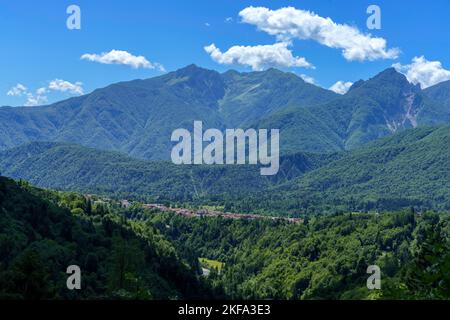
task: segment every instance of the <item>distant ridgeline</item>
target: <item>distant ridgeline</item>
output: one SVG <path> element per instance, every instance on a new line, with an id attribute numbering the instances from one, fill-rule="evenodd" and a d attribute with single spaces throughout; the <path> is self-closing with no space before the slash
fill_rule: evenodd
<path id="1" fill-rule="evenodd" d="M 308 83 L 293 73 L 285 73 L 275 69 L 259 72 L 241 73 L 234 71 L 219 73 L 192 65 L 185 68 L 151 79 L 117 83 L 83 96 L 41 107 L 0 108 L 0 151 L 35 141 L 48 141 L 74 143 L 103 150 L 119 151 L 138 158 L 154 160 L 170 160 L 172 145 L 170 138 L 173 131 L 179 128 L 191 127 L 194 121 L 202 121 L 205 129 L 214 128 L 221 130 L 231 128 L 280 129 L 280 153 L 314 152 L 321 153 L 354 149 L 370 141 L 413 127 L 450 123 L 449 84 L 445 82 L 424 90 L 409 83 L 405 76 L 390 68 L 368 80 L 356 82 L 346 95 L 341 95 Z"/>
<path id="2" fill-rule="evenodd" d="M 313 213 L 331 213 L 350 210 L 357 211 L 391 210 L 414 207 L 418 210 L 433 209 L 441 211 L 450 210 L 450 126 L 414 128 L 376 141 L 355 150 L 323 155 L 308 153 L 300 153 L 282 157 L 278 175 L 271 177 L 262 177 L 258 168 L 250 166 L 177 166 L 167 162 L 159 162 L 134 159 L 120 153 L 100 151 L 70 144 L 50 143 L 34 143 L 0 153 L 0 169 L 4 175 L 27 180 L 39 186 L 97 194 L 108 194 L 124 199 L 142 199 L 148 202 L 171 202 L 222 205 L 229 211 L 248 213 L 260 213 L 302 215 Z"/>

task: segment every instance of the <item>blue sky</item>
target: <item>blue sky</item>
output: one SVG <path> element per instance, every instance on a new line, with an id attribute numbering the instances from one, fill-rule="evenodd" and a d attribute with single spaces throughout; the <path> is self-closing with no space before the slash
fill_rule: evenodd
<path id="1" fill-rule="evenodd" d="M 0 105 L 23 106 L 29 97 L 25 94 L 12 94 L 11 89 L 21 83 L 33 99 L 38 96 L 36 89 L 47 88 L 44 95 L 48 104 L 80 93 L 79 87 L 85 93 L 112 83 L 139 78 L 148 78 L 164 73 L 159 69 L 141 68 L 135 69 L 128 65 L 106 64 L 80 59 L 83 54 L 99 54 L 113 50 L 122 50 L 136 56 L 144 56 L 148 62 L 162 64 L 167 72 L 194 63 L 202 67 L 223 71 L 233 68 L 242 71 L 251 71 L 252 67 L 238 64 L 229 65 L 217 63 L 203 48 L 213 43 L 224 53 L 233 46 L 273 45 L 281 40 L 265 31 L 258 30 L 258 25 L 243 22 L 239 12 L 248 7 L 264 7 L 274 11 L 290 6 L 300 10 L 310 10 L 322 17 L 329 17 L 337 24 L 345 24 L 373 37 L 384 38 L 387 42 L 386 49 L 397 48 L 401 51 L 397 58 L 358 61 L 344 58 L 342 49 L 329 47 L 320 43 L 315 39 L 289 39 L 289 49 L 294 57 L 302 57 L 315 66 L 315 70 L 299 67 L 277 66 L 283 69 L 312 77 L 318 85 L 328 88 L 338 81 L 351 82 L 370 77 L 395 63 L 401 64 L 405 73 L 410 71 L 409 78 L 426 86 L 450 78 L 450 32 L 450 20 L 447 16 L 450 11 L 450 0 L 423 1 L 419 0 L 401 1 L 329 0 L 263 1 L 203 0 L 187 1 L 183 0 L 143 1 L 71 0 L 12 1 L 0 0 L 0 37 L 2 45 L 0 52 Z M 382 30 L 368 30 L 366 23 L 368 16 L 366 9 L 372 3 L 382 8 Z M 66 28 L 67 7 L 74 4 L 81 8 L 81 30 L 70 30 Z M 424 56 L 413 71 L 409 67 L 413 58 Z M 428 74 L 416 74 L 420 67 L 428 68 Z M 64 81 L 75 86 L 63 91 Z M 437 70 L 439 77 L 431 79 L 433 70 Z M 49 90 L 52 80 L 55 85 Z"/>

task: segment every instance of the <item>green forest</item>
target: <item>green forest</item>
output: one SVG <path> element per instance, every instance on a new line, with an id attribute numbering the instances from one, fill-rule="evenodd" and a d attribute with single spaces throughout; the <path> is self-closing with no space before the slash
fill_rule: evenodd
<path id="1" fill-rule="evenodd" d="M 0 299 L 176 299 L 398 299 L 450 299 L 449 213 L 416 212 L 413 208 L 397 212 L 373 214 L 351 213 L 338 213 L 331 215 L 311 215 L 302 224 L 268 219 L 255 220 L 197 217 L 189 218 L 146 208 L 137 202 L 126 209 L 117 201 L 106 198 L 34 188 L 26 182 L 0 178 Z M 69 291 L 66 287 L 66 268 L 70 265 L 79 265 L 82 271 L 82 290 Z M 366 284 L 368 276 L 366 270 L 369 265 L 377 265 L 382 269 L 381 290 L 368 290 Z"/>
<path id="2" fill-rule="evenodd" d="M 115 152 L 101 151 L 72 144 L 36 142 L 0 153 L 0 169 L 4 175 L 18 179 L 25 179 L 35 185 L 46 188 L 97 194 L 147 202 L 168 202 L 186 206 L 209 205 L 223 206 L 230 212 L 253 213 L 292 216 L 303 216 L 326 213 L 396 211 L 413 207 L 418 211 L 433 210 L 439 212 L 450 211 L 450 126 L 436 126 L 406 130 L 395 135 L 383 138 L 355 150 L 328 154 L 298 153 L 282 156 L 279 174 L 273 177 L 262 177 L 257 166 L 177 166 L 170 163 L 140 160 Z"/>
<path id="3" fill-rule="evenodd" d="M 71 193 L 64 194 L 34 188 L 23 182 L 17 182 L 4 178 L 0 179 L 0 299 L 48 300 L 53 299 L 164 299 L 203 298 L 210 295 L 208 288 L 204 286 L 189 266 L 182 261 L 172 244 L 154 228 L 148 226 L 144 229 L 138 229 L 112 206 L 101 202 L 94 203 L 94 199 L 87 199 L 83 196 Z M 70 265 L 78 265 L 82 271 L 82 288 L 79 292 L 69 291 L 66 286 L 66 268 Z"/>

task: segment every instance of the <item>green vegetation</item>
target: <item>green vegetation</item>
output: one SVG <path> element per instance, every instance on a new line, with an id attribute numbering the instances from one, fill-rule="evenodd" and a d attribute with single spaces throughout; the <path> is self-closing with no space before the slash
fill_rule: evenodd
<path id="1" fill-rule="evenodd" d="M 298 179 L 280 185 L 251 199 L 247 198 L 244 205 L 263 209 L 268 207 L 273 210 L 292 212 L 329 212 L 360 211 L 364 212 L 375 211 L 397 210 L 403 208 L 413 207 L 418 211 L 424 211 L 430 209 L 441 211 L 450 211 L 450 140 L 450 127 L 425 127 L 407 131 L 379 140 L 361 148 L 342 155 L 342 157 L 306 174 Z"/>
<path id="2" fill-rule="evenodd" d="M 139 225 L 125 220 L 117 213 L 119 209 L 109 204 L 72 193 L 59 193 L 36 189 L 23 182 L 18 184 L 8 179 L 0 177 L 0 299 L 26 299 L 30 300 L 55 299 L 173 299 L 206 297 L 209 293 L 191 268 L 179 258 L 174 247 L 155 229 L 148 225 L 145 229 L 139 229 Z M 67 267 L 74 264 L 80 266 L 82 273 L 82 290 L 76 292 L 66 289 Z"/>
<path id="3" fill-rule="evenodd" d="M 23 179 L 42 187 L 76 191 L 87 193 L 115 195 L 124 198 L 140 198 L 149 197 L 148 201 L 167 201 L 190 202 L 196 199 L 221 199 L 267 188 L 271 184 L 289 180 L 317 167 L 328 160 L 328 156 L 323 156 L 311 154 L 297 154 L 283 158 L 278 176 L 268 178 L 261 176 L 257 166 L 178 166 L 165 162 L 146 161 L 131 158 L 119 153 L 102 151 L 69 144 L 37 142 L 0 153 L 0 171 L 5 175 L 18 179 Z"/>
<path id="4" fill-rule="evenodd" d="M 338 96 L 332 92 L 307 83 L 293 74 L 275 70 L 247 73 L 228 72 L 223 74 L 192 65 L 156 78 L 118 83 L 95 91 L 85 96 L 74 98 L 47 106 L 32 108 L 0 108 L 0 150 L 4 150 L 35 141 L 51 141 L 74 143 L 103 150 L 119 151 L 134 157 L 153 160 L 169 160 L 172 146 L 170 139 L 172 132 L 179 128 L 190 128 L 195 120 L 202 120 L 206 128 L 237 128 L 251 124 L 261 118 L 291 105 L 308 106 L 329 101 Z"/>
<path id="5" fill-rule="evenodd" d="M 391 68 L 366 81 L 360 81 L 354 85 L 348 94 L 342 96 L 306 82 L 294 74 L 272 69 L 262 72 L 241 73 L 234 71 L 219 73 L 192 65 L 156 78 L 118 83 L 95 91 L 90 94 L 45 106 L 33 108 L 0 108 L 0 150 L 5 150 L 35 141 L 45 141 L 74 143 L 103 150 L 119 151 L 133 157 L 151 160 L 169 160 L 172 146 L 170 139 L 172 132 L 179 128 L 191 128 L 195 120 L 202 121 L 205 128 L 259 128 L 280 129 L 282 153 L 312 152 L 323 153 L 353 149 L 374 140 L 417 125 L 450 124 L 447 89 L 444 84 L 424 90 L 409 83 L 405 77 Z"/>
<path id="6" fill-rule="evenodd" d="M 35 143 L 0 153 L 0 169 L 4 174 L 17 179 L 24 179 L 42 187 L 107 195 L 122 199 L 133 199 L 146 202 L 175 203 L 179 205 L 215 208 L 228 212 L 304 216 L 312 214 L 359 211 L 364 212 L 389 211 L 412 207 L 419 211 L 430 209 L 438 211 L 450 211 L 450 126 L 414 128 L 382 139 L 355 150 L 325 155 L 300 153 L 283 157 L 279 174 L 273 177 L 262 177 L 256 166 L 177 166 L 163 162 L 153 162 L 133 159 L 118 153 L 99 151 L 75 145 L 51 143 Z"/>
<path id="7" fill-rule="evenodd" d="M 449 281 L 450 259 L 449 214 L 419 213 L 411 211 L 380 214 L 340 214 L 329 216 L 315 216 L 300 223 L 266 220 L 235 220 L 220 218 L 189 218 L 142 208 L 137 204 L 124 209 L 115 200 L 37 189 L 22 181 L 18 183 L 5 178 L 0 179 L 0 299 L 201 299 L 228 298 L 259 299 L 448 299 L 450 295 Z M 83 291 L 70 291 L 65 287 L 67 276 L 66 267 L 73 264 L 81 266 Z M 366 287 L 368 265 L 379 265 L 382 271 L 382 291 L 370 291 Z M 201 266 L 211 269 L 207 276 L 201 276 Z"/>
<path id="8" fill-rule="evenodd" d="M 424 90 L 425 94 L 431 98 L 435 101 L 439 101 L 442 104 L 448 108 L 450 108 L 450 81 L 446 81 L 437 84 Z"/>
<path id="9" fill-rule="evenodd" d="M 405 76 L 390 68 L 366 81 L 358 81 L 347 94 L 323 104 L 310 105 L 306 108 L 301 108 L 296 105 L 292 105 L 276 112 L 255 123 L 256 126 L 263 128 L 279 128 L 281 133 L 280 146 L 284 152 L 291 152 L 306 151 L 317 152 L 347 150 L 352 150 L 374 140 L 417 126 L 444 124 L 450 123 L 450 108 L 446 105 L 442 95 L 433 95 L 429 92 L 424 92 L 420 88 L 409 83 Z"/>
<path id="10" fill-rule="evenodd" d="M 181 254 L 206 256 L 224 263 L 221 273 L 211 273 L 209 280 L 216 289 L 222 287 L 228 297 L 243 299 L 450 299 L 450 215 L 438 215 L 431 213 L 420 215 L 407 211 L 386 214 L 346 214 L 312 218 L 304 224 L 293 224 L 260 220 L 256 221 L 236 221 L 217 218 L 189 219 L 168 214 L 152 215 L 151 223 L 173 242 Z M 369 265 L 378 265 L 382 271 L 382 291 L 367 290 L 366 283 L 368 276 L 366 272 Z"/>
<path id="11" fill-rule="evenodd" d="M 240 73 L 233 70 L 222 74 L 192 65 L 156 78 L 114 84 L 86 95 L 47 106 L 31 108 L 0 108 L 0 173 L 21 181 L 0 177 L 0 299 L 307 299 L 450 299 L 449 213 L 450 207 L 450 98 L 448 81 L 422 91 L 393 69 L 388 69 L 371 79 L 355 83 L 347 94 L 342 96 L 307 83 L 293 74 L 272 69 L 262 72 Z M 262 177 L 257 166 L 176 166 L 168 162 L 172 145 L 170 138 L 173 129 L 191 128 L 194 120 L 200 120 L 209 128 L 279 128 L 281 133 L 281 164 L 279 174 L 273 177 Z M 144 207 L 139 202 L 240 213 L 250 213 L 304 218 L 304 223 L 290 223 L 286 220 L 199 217 L 189 218 Z M 66 267 L 76 264 L 82 268 L 83 291 L 69 291 L 66 287 Z M 366 286 L 368 265 L 379 265 L 382 271 L 382 290 L 370 291 Z M 56 191 L 33 188 L 25 180 L 39 187 L 60 190 Z M 123 198 L 132 201 L 130 206 L 121 206 Z"/>

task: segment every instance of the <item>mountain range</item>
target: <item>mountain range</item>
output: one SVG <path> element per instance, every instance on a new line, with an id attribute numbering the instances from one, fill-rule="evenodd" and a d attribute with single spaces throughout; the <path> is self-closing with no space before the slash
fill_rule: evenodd
<path id="1" fill-rule="evenodd" d="M 450 208 L 448 147 L 450 138 L 450 82 L 444 82 L 424 90 L 408 81 L 405 76 L 390 68 L 370 79 L 357 81 L 344 96 L 308 83 L 294 74 L 272 69 L 261 72 L 240 73 L 235 71 L 220 73 L 192 65 L 156 78 L 114 84 L 86 95 L 47 106 L 35 107 L 0 107 L 0 172 L 13 178 L 24 179 L 42 187 L 149 200 L 223 204 L 230 210 L 267 212 L 280 214 L 348 210 L 394 209 L 410 206 L 446 210 Z M 280 128 L 282 154 L 280 170 L 275 177 L 261 177 L 256 166 L 175 166 L 168 161 L 172 144 L 169 137 L 175 128 L 190 128 L 195 120 L 202 120 L 206 128 Z"/>
<path id="2" fill-rule="evenodd" d="M 325 155 L 301 153 L 287 156 L 282 158 L 279 174 L 272 177 L 261 176 L 257 166 L 178 166 L 168 162 L 136 159 L 117 152 L 103 151 L 73 144 L 59 143 L 35 142 L 0 152 L 0 172 L 5 175 L 20 179 L 24 179 L 42 187 L 93 193 L 98 194 L 119 194 L 132 197 L 148 195 L 152 195 L 163 200 L 187 201 L 199 198 L 207 198 L 223 196 L 235 196 L 266 189 L 272 185 L 288 181 L 301 176 L 305 173 L 326 163 L 336 155 Z"/>
<path id="3" fill-rule="evenodd" d="M 119 151 L 133 157 L 150 160 L 169 160 L 172 146 L 170 139 L 172 131 L 178 128 L 192 128 L 194 120 L 202 120 L 205 128 L 257 128 L 280 129 L 282 153 L 312 152 L 321 153 L 351 150 L 375 139 L 417 126 L 450 123 L 449 83 L 441 83 L 424 91 L 408 82 L 405 76 L 390 68 L 369 80 L 356 82 L 344 96 L 306 82 L 294 74 L 272 69 L 261 72 L 240 73 L 236 71 L 220 73 L 191 65 L 182 69 L 151 79 L 117 83 L 85 95 L 46 106 L 34 107 L 0 107 L 0 151 L 35 141 L 44 141 L 74 143 L 102 150 Z"/>
<path id="4" fill-rule="evenodd" d="M 399 208 L 412 207 L 442 211 L 450 210 L 450 144 L 450 126 L 434 126 L 406 130 L 397 134 L 377 140 L 357 149 L 347 152 L 339 153 L 340 157 L 336 157 L 327 163 L 314 170 L 307 172 L 302 176 L 280 184 L 257 196 L 254 206 L 258 208 L 258 203 L 270 202 L 271 208 L 282 208 L 288 212 L 299 208 L 316 207 L 323 211 L 335 210 L 340 207 L 343 211 L 348 210 L 368 211 L 373 210 L 395 210 Z"/>
<path id="5" fill-rule="evenodd" d="M 277 214 L 315 212 L 328 212 L 338 210 L 395 210 L 406 207 L 430 208 L 438 210 L 450 210 L 450 126 L 425 127 L 408 130 L 377 140 L 357 149 L 328 154 L 299 153 L 281 157 L 280 173 L 273 177 L 262 177 L 256 166 L 178 166 L 162 161 L 139 160 L 120 153 L 93 149 L 71 144 L 37 142 L 0 152 L 0 169 L 3 175 L 23 179 L 42 187 L 109 195 L 115 195 L 122 198 L 161 202 L 227 203 L 227 207 L 238 212 L 253 212 Z"/>

